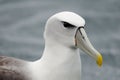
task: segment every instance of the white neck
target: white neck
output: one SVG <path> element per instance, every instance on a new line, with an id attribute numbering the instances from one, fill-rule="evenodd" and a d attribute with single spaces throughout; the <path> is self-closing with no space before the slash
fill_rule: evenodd
<path id="1" fill-rule="evenodd" d="M 79 54 L 79 52 L 77 48 L 67 47 L 58 43 L 58 44 L 54 42 L 55 43 L 51 44 L 47 43 L 45 46 L 45 49 L 43 54 L 42 59 L 45 59 L 49 61 L 50 63 L 50 61 L 53 62 L 54 62 L 54 61 L 58 63 L 62 63 L 63 60 L 63 63 L 66 61 L 70 62 L 73 58 L 74 60 L 74 58 L 79 60 L 80 59 Z"/>
<path id="2" fill-rule="evenodd" d="M 40 73 L 38 74 L 43 75 L 40 77 L 47 76 L 45 75 L 50 76 L 49 80 L 80 80 L 81 68 L 81 63 L 78 49 L 66 47 L 63 45 L 59 45 L 61 44 L 54 43 L 54 45 L 47 43 L 45 46 L 45 48 L 42 58 L 38 61 L 37 62 L 38 65 L 40 62 L 41 66 L 40 64 L 39 67 L 37 68 L 39 68 L 46 71 L 47 70 L 49 71 Z M 41 79 L 46 80 L 49 79 L 45 77 Z M 73 75 L 74 77 L 71 76 Z"/>

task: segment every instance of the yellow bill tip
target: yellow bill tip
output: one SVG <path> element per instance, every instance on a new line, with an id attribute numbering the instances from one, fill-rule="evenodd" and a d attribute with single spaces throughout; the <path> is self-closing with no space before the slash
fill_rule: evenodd
<path id="1" fill-rule="evenodd" d="M 103 62 L 103 59 L 101 54 L 99 52 L 98 57 L 96 62 L 99 67 L 101 67 Z"/>

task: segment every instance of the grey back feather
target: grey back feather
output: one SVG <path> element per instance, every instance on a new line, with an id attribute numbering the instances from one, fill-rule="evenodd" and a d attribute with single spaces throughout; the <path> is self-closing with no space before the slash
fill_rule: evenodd
<path id="1" fill-rule="evenodd" d="M 0 80 L 29 80 L 27 76 L 26 77 L 26 73 L 25 70 L 26 72 L 25 68 L 26 70 L 25 64 L 28 62 L 18 59 L 17 59 L 10 57 L 0 56 Z"/>

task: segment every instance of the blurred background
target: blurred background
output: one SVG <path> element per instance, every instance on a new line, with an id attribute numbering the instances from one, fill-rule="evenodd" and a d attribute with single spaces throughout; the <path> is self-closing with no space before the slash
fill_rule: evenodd
<path id="1" fill-rule="evenodd" d="M 102 68 L 100 68 L 96 65 L 94 60 L 83 52 L 81 50 L 82 66 L 82 80 L 119 80 L 120 78 L 120 0 L 0 0 L 0 55 L 9 56 L 18 58 L 26 60 L 33 61 L 39 59 L 42 55 L 42 54 L 44 47 L 44 40 L 43 36 L 44 28 L 46 22 L 49 17 L 58 12 L 63 11 L 71 11 L 75 12 L 85 18 L 86 22 L 86 24 L 85 28 L 89 38 L 92 43 L 96 49 L 102 53 L 104 60 L 104 62 Z"/>

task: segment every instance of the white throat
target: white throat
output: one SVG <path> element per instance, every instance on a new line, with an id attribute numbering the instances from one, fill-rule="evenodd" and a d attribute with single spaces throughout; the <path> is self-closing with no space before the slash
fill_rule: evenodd
<path id="1" fill-rule="evenodd" d="M 39 66 L 38 68 L 45 70 L 49 70 L 47 72 L 43 73 L 44 72 L 40 73 L 42 72 L 38 73 L 41 75 L 42 73 L 42 76 L 40 77 L 46 76 L 43 78 L 41 78 L 45 80 L 49 79 L 45 77 L 48 76 L 50 76 L 49 80 L 80 80 L 81 70 L 81 62 L 79 53 L 78 49 L 72 49 L 68 47 L 66 47 L 62 45 L 56 44 L 54 42 L 54 45 L 51 45 L 47 44 L 46 43 L 45 48 L 42 58 L 41 57 L 40 61 L 37 62 L 38 67 Z M 70 75 L 74 75 L 74 77 L 73 77 Z M 42 67 L 42 66 L 46 66 L 47 67 Z M 56 75 L 52 75 L 52 73 L 54 74 Z"/>

